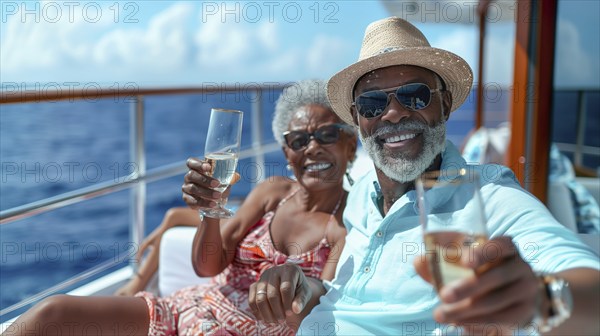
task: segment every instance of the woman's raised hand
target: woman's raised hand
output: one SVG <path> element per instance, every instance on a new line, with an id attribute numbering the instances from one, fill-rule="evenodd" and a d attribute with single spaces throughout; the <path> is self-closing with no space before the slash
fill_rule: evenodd
<path id="1" fill-rule="evenodd" d="M 231 185 L 235 184 L 240 178 L 239 174 L 236 172 L 229 186 L 223 193 L 221 193 L 213 189 L 219 186 L 219 181 L 209 176 L 211 169 L 211 165 L 205 161 L 200 160 L 196 158 L 189 158 L 186 163 L 189 169 L 188 173 L 184 176 L 184 184 L 182 185 L 183 199 L 190 208 L 197 209 L 203 207 L 214 207 L 218 204 L 216 202 L 223 197 L 226 199 L 229 193 Z"/>

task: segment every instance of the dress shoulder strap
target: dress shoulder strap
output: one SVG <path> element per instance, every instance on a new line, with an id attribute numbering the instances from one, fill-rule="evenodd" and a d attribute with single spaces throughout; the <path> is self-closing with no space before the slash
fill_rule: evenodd
<path id="1" fill-rule="evenodd" d="M 342 192 L 334 209 L 330 215 L 329 218 L 328 222 L 327 222 L 325 231 L 324 235 L 323 240 L 327 241 L 327 234 L 329 230 L 329 228 L 332 222 L 334 222 L 334 220 L 335 216 L 341 205 L 343 199 L 344 193 L 343 189 Z"/>
<path id="2" fill-rule="evenodd" d="M 296 194 L 300 189 L 300 187 L 296 187 L 293 191 L 282 199 L 281 199 L 276 208 L 278 208 L 288 201 L 288 200 Z"/>

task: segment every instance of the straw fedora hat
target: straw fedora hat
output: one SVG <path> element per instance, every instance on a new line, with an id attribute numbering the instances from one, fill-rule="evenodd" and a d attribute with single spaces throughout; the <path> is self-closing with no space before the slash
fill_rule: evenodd
<path id="1" fill-rule="evenodd" d="M 457 55 L 448 51 L 431 47 L 425 36 L 414 26 L 401 18 L 391 17 L 371 23 L 366 29 L 358 61 L 337 73 L 328 81 L 327 90 L 328 97 L 335 113 L 346 123 L 354 124 L 351 113 L 351 105 L 353 101 L 353 90 L 357 80 L 367 73 L 377 69 L 395 65 L 414 65 L 428 69 L 438 74 L 443 80 L 447 89 L 452 95 L 452 102 L 451 111 L 456 110 L 466 99 L 470 92 L 473 80 L 472 70 L 465 60 Z"/>

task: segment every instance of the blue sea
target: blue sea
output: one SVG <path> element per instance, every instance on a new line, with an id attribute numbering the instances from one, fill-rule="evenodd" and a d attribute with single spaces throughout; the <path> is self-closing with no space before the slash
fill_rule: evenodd
<path id="1" fill-rule="evenodd" d="M 129 157 L 129 135 L 131 102 L 124 98 L 101 99 L 6 105 L 1 105 L 0 122 L 1 185 L 0 208 L 4 210 L 105 181 L 121 180 L 135 169 Z M 4 309 L 22 300 L 110 259 L 125 264 L 134 252 L 129 241 L 129 191 L 125 190 L 0 226 L 1 259 L 0 264 L 0 309 Z M 145 139 L 147 170 L 175 162 L 183 162 L 190 156 L 202 157 L 210 107 L 232 108 L 250 112 L 252 103 L 247 95 L 209 95 L 193 94 L 170 96 L 151 96 L 145 98 Z M 160 222 L 164 213 L 172 207 L 185 205 L 181 198 L 182 175 L 148 184 L 145 216 L 147 233 L 151 232 Z M 267 169 L 247 169 L 254 166 L 252 160 L 241 160 L 238 166 L 243 178 L 233 189 L 231 198 L 241 198 L 248 193 L 257 177 L 287 174 L 284 156 L 279 152 L 265 156 Z M 448 124 L 448 137 L 459 146 L 473 125 L 474 99 L 472 94 L 464 106 L 453 113 Z M 504 91 L 504 98 L 487 102 L 486 126 L 495 126 L 507 119 L 508 95 Z M 274 103 L 280 92 L 263 95 L 263 142 L 272 142 L 271 125 Z M 251 146 L 250 113 L 244 117 L 243 146 Z M 12 317 L 3 316 L 1 322 Z"/>

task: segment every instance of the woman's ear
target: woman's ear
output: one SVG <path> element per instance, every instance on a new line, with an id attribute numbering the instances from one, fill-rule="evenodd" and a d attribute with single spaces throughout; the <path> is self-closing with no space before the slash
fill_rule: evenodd
<path id="1" fill-rule="evenodd" d="M 288 147 L 286 146 L 282 146 L 281 148 L 287 161 L 289 162 L 289 160 Z"/>

